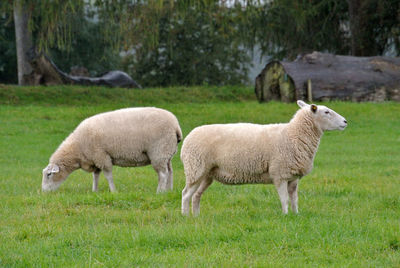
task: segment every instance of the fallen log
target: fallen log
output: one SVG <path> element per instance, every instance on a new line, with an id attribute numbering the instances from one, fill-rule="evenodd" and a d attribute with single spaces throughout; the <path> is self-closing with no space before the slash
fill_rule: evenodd
<path id="1" fill-rule="evenodd" d="M 277 100 L 285 102 L 292 102 L 298 99 L 320 101 L 339 100 L 359 102 L 364 101 L 374 101 L 378 102 L 387 100 L 400 101 L 400 58 L 375 56 L 377 57 L 365 57 L 343 56 L 317 52 L 312 53 L 300 56 L 294 62 L 278 61 L 273 61 L 269 62 L 257 77 L 255 85 L 255 93 L 259 102 L 264 102 L 272 100 Z"/>
<path id="2" fill-rule="evenodd" d="M 142 88 L 139 84 L 134 81 L 127 73 L 116 70 L 107 72 L 98 77 L 77 76 L 69 75 L 61 70 L 43 53 L 38 53 L 34 48 L 29 53 L 29 60 L 33 70 L 26 78 L 32 85 L 49 85 L 68 84 L 91 85 L 115 87 L 136 88 Z"/>

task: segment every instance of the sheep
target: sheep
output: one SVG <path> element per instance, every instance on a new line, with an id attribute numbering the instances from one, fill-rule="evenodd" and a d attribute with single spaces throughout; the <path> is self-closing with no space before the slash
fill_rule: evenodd
<path id="1" fill-rule="evenodd" d="M 61 144 L 51 157 L 48 166 L 43 169 L 42 190 L 47 191 L 56 190 L 69 174 L 80 168 L 88 172 L 93 172 L 93 191 L 97 191 L 100 172 L 103 171 L 108 183 L 111 192 L 115 192 L 116 188 L 113 181 L 112 170 L 113 165 L 124 167 L 132 167 L 143 166 L 151 164 L 158 175 L 158 185 L 157 192 L 172 190 L 173 184 L 171 159 L 177 151 L 177 146 L 183 136 L 177 118 L 170 112 L 162 109 L 151 107 L 142 107 L 140 108 L 127 108 L 95 115 L 84 120 L 78 126 Z"/>
<path id="2" fill-rule="evenodd" d="M 262 125 L 246 123 L 205 125 L 196 128 L 189 133 L 183 143 L 181 150 L 181 159 L 183 163 L 186 180 L 186 185 L 182 192 L 182 215 L 189 215 L 190 198 L 192 202 L 192 212 L 196 217 L 200 211 L 200 199 L 202 194 L 215 180 L 227 185 L 254 184 L 275 184 L 281 203 L 283 213 L 287 215 L 288 211 L 289 196 L 291 201 L 291 206 L 294 213 L 298 213 L 298 184 L 300 179 L 311 171 L 313 167 L 313 161 L 319 145 L 323 132 L 327 130 L 344 130 L 347 125 L 346 119 L 332 110 L 322 105 L 308 104 L 300 100 L 296 102 L 300 108 L 289 123 Z"/>

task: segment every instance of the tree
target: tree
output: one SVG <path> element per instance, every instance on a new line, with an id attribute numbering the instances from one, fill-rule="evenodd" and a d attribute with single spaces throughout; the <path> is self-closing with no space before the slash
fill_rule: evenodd
<path id="1" fill-rule="evenodd" d="M 215 61 L 223 61 L 220 70 L 233 70 L 230 74 L 221 72 L 221 77 L 214 81 L 238 72 L 246 65 L 235 64 L 227 54 L 230 50 L 236 61 L 246 63 L 245 51 L 240 52 L 240 46 L 252 49 L 254 45 L 259 44 L 264 54 L 279 58 L 294 58 L 299 54 L 315 50 L 341 54 L 372 55 L 381 54 L 392 48 L 399 55 L 400 49 L 400 2 L 396 0 L 275 0 L 271 1 L 251 0 L 232 1 L 214 0 L 130 0 L 108 1 L 63 0 L 55 1 L 25 0 L 0 0 L 0 12 L 8 12 L 14 15 L 17 39 L 22 52 L 26 50 L 31 43 L 41 51 L 56 55 L 61 59 L 60 54 L 76 53 L 74 46 L 77 46 L 76 36 L 83 24 L 88 26 L 89 20 L 81 20 L 82 24 L 76 23 L 77 17 L 90 18 L 93 24 L 100 25 L 99 34 L 104 45 L 117 53 L 124 52 L 127 56 L 133 52 L 138 53 L 135 60 L 127 61 L 132 73 L 141 74 L 133 65 L 139 64 L 145 71 L 150 64 L 157 65 L 162 58 L 168 56 L 170 60 L 182 62 L 174 67 L 184 66 L 184 62 L 190 62 L 194 57 L 177 57 L 173 49 L 184 49 L 199 58 L 205 55 L 195 54 L 201 50 L 191 49 L 206 38 L 210 43 Z M 188 77 L 184 75 L 177 79 L 168 77 L 176 68 L 161 70 L 167 83 L 199 83 L 183 81 Z M 18 64 L 20 71 L 20 83 L 23 84 L 29 69 L 23 57 L 26 53 L 18 52 L 22 64 Z M 190 29 L 201 33 L 202 38 L 198 39 L 177 22 L 185 20 L 195 26 Z M 200 66 L 204 70 L 217 64 L 209 62 Z M 184 42 L 179 42 L 179 32 L 184 33 Z M 203 72 L 195 71 L 193 75 L 199 75 Z M 196 77 L 196 81 L 207 80 Z M 201 29 L 200 23 L 207 26 Z M 209 59 L 202 58 L 202 63 Z M 98 36 L 95 42 L 99 43 Z M 156 51 L 161 49 L 162 54 Z"/>
<path id="2" fill-rule="evenodd" d="M 346 3 L 342 1 L 332 0 L 313 0 L 309 1 L 295 0 L 276 0 L 268 2 L 259 9 L 258 20 L 253 24 L 257 26 L 255 34 L 258 42 L 261 44 L 261 48 L 265 54 L 271 55 L 275 58 L 294 58 L 299 54 L 316 50 L 318 51 L 327 50 L 336 53 L 344 53 L 348 50 L 346 33 L 341 25 L 345 19 Z"/>
<path id="3" fill-rule="evenodd" d="M 158 35 L 158 43 L 155 47 L 138 45 L 133 48 L 135 52 L 125 58 L 125 64 L 128 68 L 133 67 L 129 71 L 135 77 L 140 77 L 141 83 L 150 86 L 190 85 L 209 84 L 219 85 L 228 84 L 240 84 L 246 82 L 249 63 L 248 55 L 243 49 L 242 43 L 238 42 L 239 28 L 232 24 L 222 25 L 229 19 L 234 20 L 236 9 L 227 9 L 215 2 L 214 6 L 210 5 L 207 11 L 193 7 L 185 10 L 185 12 L 176 6 L 166 8 L 159 17 L 157 25 Z"/>
<path id="4" fill-rule="evenodd" d="M 60 48 L 67 47 L 70 42 L 69 14 L 76 12 L 83 7 L 83 1 L 76 1 L 70 0 L 60 1 L 20 0 L 9 1 L 0 1 L 0 12 L 12 12 L 14 20 L 18 68 L 18 81 L 19 85 L 25 85 L 32 84 L 35 79 L 33 71 L 29 58 L 29 52 L 34 46 L 46 51 L 48 47 L 53 46 Z M 37 35 L 33 36 L 35 30 Z"/>
<path id="5" fill-rule="evenodd" d="M 15 29 L 16 45 L 17 54 L 18 74 L 18 85 L 27 85 L 31 84 L 31 79 L 30 75 L 33 69 L 29 62 L 28 53 L 32 46 L 32 37 L 31 33 L 28 28 L 28 23 L 30 16 L 29 9 L 26 3 L 23 2 L 23 0 L 15 0 L 13 9 Z"/>
<path id="6" fill-rule="evenodd" d="M 397 50 L 398 55 L 400 51 L 399 40 L 400 18 L 400 2 L 396 0 L 347 0 L 351 37 L 351 54 L 357 56 L 367 56 L 380 55 L 386 51 L 389 47 L 394 45 Z"/>
<path id="7" fill-rule="evenodd" d="M 16 27 L 21 37 L 18 42 L 23 49 L 18 51 L 20 61 L 25 65 L 19 64 L 19 72 L 21 77 L 20 84 L 26 84 L 33 80 L 28 74 L 33 74 L 29 68 L 23 69 L 23 66 L 29 66 L 28 61 L 24 56 L 32 43 L 39 51 L 57 55 L 61 52 L 69 52 L 74 49 L 73 45 L 75 41 L 74 26 L 74 18 L 78 15 L 90 16 L 92 13 L 97 23 L 102 26 L 100 34 L 109 47 L 113 48 L 115 52 L 125 51 L 128 55 L 132 50 L 141 51 L 154 51 L 165 44 L 171 49 L 173 30 L 167 36 L 167 41 L 159 39 L 162 34 L 161 27 L 167 30 L 170 19 L 174 17 L 175 22 L 184 17 L 190 12 L 194 15 L 197 11 L 209 18 L 216 17 L 208 30 L 215 40 L 210 39 L 210 35 L 205 34 L 210 42 L 214 42 L 211 46 L 217 48 L 217 53 L 225 50 L 224 54 L 214 61 L 220 61 L 221 68 L 217 69 L 231 76 L 236 72 L 236 75 L 243 76 L 247 70 L 238 62 L 234 63 L 229 56 L 230 47 L 237 51 L 238 44 L 233 37 L 234 29 L 225 30 L 233 17 L 223 15 L 229 11 L 218 0 L 178 1 L 163 0 L 159 1 L 152 0 L 146 1 L 133 0 L 109 1 L 86 1 L 72 0 L 56 1 L 18 0 L 13 6 L 11 0 L 0 2 L 0 10 L 8 10 L 13 9 L 16 15 Z M 227 79 L 210 70 L 207 74 L 214 75 L 213 83 L 217 81 L 236 81 L 233 77 Z M 179 80 L 189 76 L 182 75 L 178 80 L 172 79 L 169 83 L 187 83 Z M 207 62 L 198 71 L 207 69 L 211 63 L 215 68 L 216 64 Z M 25 17 L 22 24 L 17 20 Z M 195 81 L 203 81 L 206 79 L 196 78 Z M 190 48 L 191 44 L 185 43 L 186 48 Z M 217 54 L 215 53 L 207 58 L 211 59 Z M 216 13 L 217 8 L 222 14 Z M 198 77 L 201 72 L 195 72 Z M 55 49 L 60 52 L 54 53 Z M 230 72 L 234 68 L 236 71 Z"/>
<path id="8" fill-rule="evenodd" d="M 105 39 L 102 33 L 104 26 L 104 22 L 95 20 L 95 14 L 79 12 L 73 15 L 70 21 L 71 29 L 71 44 L 62 48 L 54 47 L 49 48 L 47 52 L 49 56 L 60 69 L 66 72 L 80 67 L 84 67 L 88 70 L 90 77 L 99 76 L 110 70 L 121 69 L 121 56 L 119 55 L 119 51 L 111 46 L 109 41 Z"/>
<path id="9" fill-rule="evenodd" d="M 264 53 L 280 59 L 287 57 L 293 59 L 299 54 L 315 51 L 327 51 L 338 54 L 350 54 L 358 56 L 368 56 L 381 55 L 389 49 L 394 49 L 399 56 L 400 51 L 400 2 L 396 0 L 314 0 L 307 1 L 295 0 L 274 0 L 266 3 L 260 8 L 254 7 L 258 12 L 252 25 L 256 27 L 255 37 L 260 44 Z"/>
<path id="10" fill-rule="evenodd" d="M 3 17 L 0 16 L 0 83 L 11 83 L 15 84 L 18 82 L 17 71 L 16 49 L 15 40 L 15 28 L 11 18 L 6 15 Z"/>

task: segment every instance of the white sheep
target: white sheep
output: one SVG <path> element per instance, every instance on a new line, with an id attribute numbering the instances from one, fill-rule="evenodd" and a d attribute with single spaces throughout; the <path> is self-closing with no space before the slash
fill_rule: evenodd
<path id="1" fill-rule="evenodd" d="M 182 213 L 185 215 L 189 214 L 190 198 L 192 202 L 192 213 L 197 216 L 200 211 L 200 199 L 202 194 L 211 184 L 215 180 L 225 184 L 274 184 L 280 197 L 283 213 L 288 214 L 288 203 L 290 195 L 292 209 L 296 214 L 298 210 L 298 200 L 297 187 L 299 179 L 307 174 L 312 170 L 314 157 L 317 151 L 322 133 L 327 130 L 343 130 L 347 125 L 345 118 L 325 106 L 309 105 L 302 101 L 296 103 L 301 107 L 294 116 L 289 123 L 262 125 L 246 123 L 203 125 L 192 130 L 184 140 L 181 151 L 181 157 L 186 178 L 186 185 L 182 192 Z"/>
<path id="2" fill-rule="evenodd" d="M 95 115 L 84 120 L 78 126 L 62 143 L 50 158 L 49 165 L 43 170 L 42 191 L 56 190 L 70 173 L 80 168 L 88 172 L 93 172 L 93 191 L 97 191 L 100 172 L 103 171 L 105 176 L 108 181 L 111 193 L 116 191 L 113 180 L 112 173 L 112 166 L 130 167 L 143 166 L 151 164 L 158 174 L 158 185 L 157 192 L 169 190 L 173 187 L 172 169 L 171 160 L 177 150 L 177 145 L 183 137 L 177 118 L 170 112 L 159 108 L 144 107 L 142 108 L 127 108 Z"/>

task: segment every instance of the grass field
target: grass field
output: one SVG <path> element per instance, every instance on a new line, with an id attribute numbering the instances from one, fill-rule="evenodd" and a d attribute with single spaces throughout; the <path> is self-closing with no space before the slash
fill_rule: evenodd
<path id="1" fill-rule="evenodd" d="M 178 117 L 185 137 L 194 127 L 202 124 L 236 122 L 270 123 L 288 121 L 297 109 L 296 105 L 279 103 L 257 104 L 251 88 L 176 88 L 141 90 L 69 87 L 46 87 L 22 88 L 0 85 L 0 267 L 130 267 L 134 266 L 155 267 L 163 266 L 182 267 L 327 267 L 400 267 L 400 103 L 352 103 L 334 102 L 326 104 L 345 117 L 350 124 L 344 132 L 327 132 L 323 137 L 315 160 L 313 172 L 301 180 L 299 191 L 299 214 L 282 215 L 278 195 L 272 185 L 225 186 L 215 182 L 202 197 L 200 217 L 196 218 L 180 216 L 181 193 L 185 180 L 179 153 L 173 158 L 174 176 L 174 191 L 156 195 L 157 176 L 151 167 L 131 168 L 114 167 L 114 178 L 118 193 L 110 194 L 106 181 L 102 174 L 98 193 L 91 193 L 92 175 L 81 171 L 76 171 L 63 183 L 57 192 L 44 194 L 40 191 L 42 170 L 48 163 L 48 159 L 65 137 L 86 117 L 101 112 L 129 106 L 156 106 L 170 110 Z"/>

